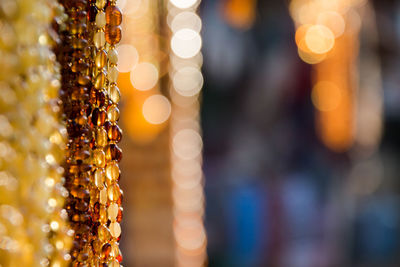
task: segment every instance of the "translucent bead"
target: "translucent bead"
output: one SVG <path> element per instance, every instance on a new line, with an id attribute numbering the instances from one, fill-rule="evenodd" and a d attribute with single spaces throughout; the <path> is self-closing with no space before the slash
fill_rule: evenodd
<path id="1" fill-rule="evenodd" d="M 96 146 L 101 147 L 105 147 L 107 144 L 107 132 L 102 128 L 98 128 L 95 134 Z"/>
<path id="2" fill-rule="evenodd" d="M 118 54 L 116 50 L 114 49 L 110 49 L 108 52 L 108 57 L 110 64 L 117 64 L 118 60 Z"/>
<path id="3" fill-rule="evenodd" d="M 103 243 L 107 242 L 111 239 L 111 235 L 109 229 L 105 226 L 101 224 L 98 228 L 98 232 L 97 232 L 99 240 L 103 242 Z"/>
<path id="4" fill-rule="evenodd" d="M 118 164 L 114 162 L 110 163 L 106 166 L 106 173 L 107 183 L 110 184 L 111 184 L 118 180 L 120 175 L 120 170 Z"/>
<path id="5" fill-rule="evenodd" d="M 99 9 L 103 9 L 105 6 L 107 2 L 107 0 L 96 0 L 96 7 Z"/>
<path id="6" fill-rule="evenodd" d="M 78 83 L 81 85 L 85 85 L 89 84 L 91 80 L 89 76 L 87 75 L 79 75 L 78 79 Z"/>
<path id="7" fill-rule="evenodd" d="M 97 108 L 95 109 L 94 109 L 92 113 L 92 117 L 91 120 L 94 125 L 100 126 L 104 125 L 106 118 L 106 112 Z"/>
<path id="8" fill-rule="evenodd" d="M 105 39 L 108 44 L 113 45 L 117 44 L 120 42 L 121 38 L 121 28 L 118 26 L 111 26 L 107 25 L 105 31 Z"/>
<path id="9" fill-rule="evenodd" d="M 110 201 L 117 201 L 121 194 L 120 195 L 120 190 L 118 184 L 114 184 L 109 186 L 107 191 L 108 193 L 108 197 Z"/>
<path id="10" fill-rule="evenodd" d="M 97 67 L 97 68 L 102 69 L 107 63 L 107 55 L 105 51 L 104 50 L 100 50 L 97 54 L 95 59 L 95 63 Z"/>
<path id="11" fill-rule="evenodd" d="M 120 113 L 119 110 L 116 105 L 112 105 L 112 106 L 108 108 L 107 113 L 107 117 L 110 122 L 114 122 L 118 121 Z"/>
<path id="12" fill-rule="evenodd" d="M 114 222 L 116 219 L 118 215 L 119 210 L 119 206 L 115 203 L 112 203 L 108 208 L 108 219 L 112 222 Z"/>
<path id="13" fill-rule="evenodd" d="M 111 141 L 120 142 L 122 138 L 122 131 L 119 127 L 118 125 L 113 125 L 108 129 L 107 134 L 108 132 L 108 137 Z"/>
<path id="14" fill-rule="evenodd" d="M 105 166 L 105 154 L 102 150 L 98 149 L 93 152 L 93 158 L 95 166 L 102 168 L 106 167 Z"/>
<path id="15" fill-rule="evenodd" d="M 106 15 L 105 13 L 101 11 L 102 12 L 98 12 L 96 16 L 95 22 L 97 27 L 102 28 L 106 25 Z"/>
<path id="16" fill-rule="evenodd" d="M 92 245 L 93 249 L 96 254 L 100 255 L 102 247 L 102 243 L 99 239 L 95 238 L 97 239 L 93 240 Z"/>
<path id="17" fill-rule="evenodd" d="M 108 263 L 108 267 L 120 267 L 120 262 L 119 264 L 118 260 L 115 259 L 109 262 Z"/>
<path id="18" fill-rule="evenodd" d="M 107 188 L 104 187 L 104 188 L 100 190 L 99 196 L 99 200 L 100 204 L 105 205 L 107 202 Z"/>
<path id="19" fill-rule="evenodd" d="M 94 83 L 94 87 L 99 90 L 105 85 L 106 77 L 105 73 L 104 72 L 100 72 L 96 77 Z"/>
<path id="20" fill-rule="evenodd" d="M 107 161 L 112 161 L 114 160 L 118 162 L 121 161 L 122 157 L 122 150 L 115 144 L 111 144 L 107 146 L 105 152 Z"/>
<path id="21" fill-rule="evenodd" d="M 106 41 L 106 37 L 104 32 L 100 31 L 101 32 L 96 32 L 93 37 L 93 41 L 97 49 L 99 49 L 103 47 L 104 47 Z"/>
<path id="22" fill-rule="evenodd" d="M 120 100 L 121 94 L 120 96 L 120 92 L 117 86 L 114 85 L 109 88 L 109 96 L 112 101 L 116 104 L 118 104 Z"/>
<path id="23" fill-rule="evenodd" d="M 94 176 L 94 182 L 95 184 L 100 190 L 103 189 L 105 180 L 105 173 L 103 169 L 99 168 L 95 171 Z"/>
<path id="24" fill-rule="evenodd" d="M 107 210 L 105 205 L 101 205 L 99 212 L 100 218 L 100 222 L 104 224 L 106 224 L 108 219 L 107 216 Z"/>
<path id="25" fill-rule="evenodd" d="M 109 226 L 110 232 L 111 234 L 114 238 L 118 238 L 121 234 L 121 228 L 119 223 L 117 222 L 112 222 Z"/>
<path id="26" fill-rule="evenodd" d="M 120 10 L 117 6 L 108 6 L 106 9 L 106 21 L 108 25 L 114 26 L 118 26 L 121 24 L 122 20 L 122 14 Z"/>
<path id="27" fill-rule="evenodd" d="M 110 254 L 111 250 L 111 245 L 108 243 L 107 243 L 103 245 L 102 248 L 101 255 L 101 259 L 104 260 L 108 258 Z"/>
<path id="28" fill-rule="evenodd" d="M 110 67 L 108 71 L 108 79 L 110 83 L 116 83 L 118 78 L 118 74 L 119 74 L 118 70 L 116 66 L 112 66 L 114 67 Z"/>

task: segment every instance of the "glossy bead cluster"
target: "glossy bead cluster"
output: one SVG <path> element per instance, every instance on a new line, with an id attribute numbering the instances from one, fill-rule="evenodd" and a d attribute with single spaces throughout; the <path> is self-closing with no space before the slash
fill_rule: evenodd
<path id="1" fill-rule="evenodd" d="M 0 23 L 1 27 L 0 48 L 0 201 L 0 262 L 2 266 L 67 266 L 72 233 L 66 225 L 66 212 L 63 208 L 68 192 L 63 186 L 64 169 L 60 165 L 64 157 L 66 130 L 59 122 L 59 105 L 58 94 L 60 86 L 59 66 L 52 48 L 59 40 L 57 35 L 51 27 L 51 23 L 62 24 L 65 17 L 62 9 L 50 0 L 25 1 L 21 0 L 1 0 L 0 5 Z"/>
<path id="2" fill-rule="evenodd" d="M 121 204 L 123 194 L 118 184 L 120 173 L 118 164 L 122 157 L 122 153 L 117 144 L 122 139 L 122 132 L 117 123 L 119 119 L 118 103 L 120 99 L 120 94 L 116 84 L 118 76 L 118 71 L 116 67 L 118 57 L 114 47 L 121 39 L 121 30 L 120 26 L 122 18 L 120 11 L 113 1 L 107 1 L 98 0 L 92 2 L 90 8 L 92 16 L 91 27 L 93 35 L 91 44 L 92 48 L 91 75 L 94 82 L 90 95 L 90 101 L 92 112 L 89 118 L 93 131 L 91 143 L 93 164 L 91 196 L 91 205 L 94 223 L 97 233 L 97 240 L 94 241 L 93 246 L 95 253 L 93 260 L 95 264 L 102 264 L 107 266 L 118 267 L 123 259 L 118 244 L 121 233 L 120 223 L 122 218 L 122 209 Z"/>
<path id="3" fill-rule="evenodd" d="M 121 231 L 120 222 L 122 218 L 122 192 L 119 187 L 118 183 L 120 172 L 118 164 L 122 157 L 122 152 L 117 143 L 122 139 L 122 132 L 117 124 L 119 117 L 118 103 L 120 99 L 120 92 L 116 85 L 118 74 L 116 66 L 118 57 L 113 45 L 118 43 L 121 37 L 121 13 L 113 1 L 101 0 L 61 0 L 68 16 L 67 28 L 60 30 L 62 40 L 58 55 L 62 67 L 62 91 L 63 110 L 68 132 L 67 160 L 66 167 L 67 172 L 66 185 L 70 193 L 66 206 L 72 227 L 75 231 L 74 242 L 71 252 L 73 266 L 119 266 L 122 259 L 118 244 Z"/>

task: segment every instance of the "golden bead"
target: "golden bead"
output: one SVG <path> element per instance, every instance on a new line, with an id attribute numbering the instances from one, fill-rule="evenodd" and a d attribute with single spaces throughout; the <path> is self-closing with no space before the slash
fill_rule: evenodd
<path id="1" fill-rule="evenodd" d="M 117 122 L 119 118 L 120 113 L 118 108 L 116 108 L 118 107 L 114 105 L 110 107 L 107 111 L 107 116 L 109 121 L 112 122 Z"/>
<path id="2" fill-rule="evenodd" d="M 100 218 L 100 222 L 104 224 L 107 223 L 108 218 L 107 217 L 107 210 L 105 205 L 101 205 L 100 208 L 99 212 Z"/>
<path id="3" fill-rule="evenodd" d="M 112 222 L 109 226 L 110 232 L 111 234 L 114 238 L 118 238 L 121 234 L 121 228 L 119 223 L 117 222 Z"/>
<path id="4" fill-rule="evenodd" d="M 111 184 L 118 180 L 118 179 L 120 175 L 120 170 L 118 164 L 114 162 L 110 162 L 106 167 L 106 172 L 107 184 Z"/>
<path id="5" fill-rule="evenodd" d="M 105 205 L 107 202 L 107 188 L 104 187 L 104 188 L 100 190 L 99 196 L 99 200 L 100 204 Z"/>
<path id="6" fill-rule="evenodd" d="M 103 189 L 105 180 L 105 173 L 103 169 L 99 168 L 95 171 L 94 176 L 94 182 L 95 184 L 100 190 Z"/>
<path id="7" fill-rule="evenodd" d="M 106 226 L 102 225 L 99 225 L 98 230 L 98 236 L 99 240 L 103 242 L 103 243 L 107 242 L 111 239 L 111 235 L 109 230 Z"/>
<path id="8" fill-rule="evenodd" d="M 104 50 L 100 50 L 96 55 L 95 59 L 95 63 L 97 68 L 102 69 L 107 63 L 107 55 L 105 51 Z"/>
<path id="9" fill-rule="evenodd" d="M 112 205 L 111 203 L 107 210 L 108 212 L 108 219 L 112 222 L 114 222 L 116 219 L 119 211 L 119 207 L 116 203 L 112 203 Z"/>
<path id="10" fill-rule="evenodd" d="M 119 74 L 118 70 L 116 66 L 112 66 L 114 67 L 110 67 L 108 71 L 108 79 L 110 83 L 116 83 L 118 78 L 118 74 Z"/>
<path id="11" fill-rule="evenodd" d="M 101 147 L 105 147 L 107 144 L 107 134 L 106 130 L 102 128 L 97 128 L 95 136 L 96 146 Z M 107 115 L 108 117 L 108 114 Z"/>
<path id="12" fill-rule="evenodd" d="M 117 86 L 114 85 L 109 88 L 109 96 L 112 101 L 116 104 L 118 104 L 120 100 L 121 94 L 120 96 L 120 92 Z"/>
<path id="13" fill-rule="evenodd" d="M 120 26 L 111 26 L 107 25 L 105 28 L 105 38 L 107 43 L 111 45 L 115 45 L 119 43 L 121 39 L 122 35 Z"/>
<path id="14" fill-rule="evenodd" d="M 95 21 L 97 27 L 102 28 L 106 25 L 106 14 L 104 12 L 100 11 L 101 12 L 98 12 L 96 16 Z"/>
<path id="15" fill-rule="evenodd" d="M 93 41 L 97 49 L 99 49 L 103 47 L 104 47 L 106 40 L 105 33 L 101 31 L 100 32 L 96 32 L 93 37 Z"/>
<path id="16" fill-rule="evenodd" d="M 103 150 L 99 149 L 98 149 L 93 152 L 93 156 L 94 164 L 98 167 L 102 168 L 105 167 L 106 162 L 105 159 L 105 154 Z"/>
<path id="17" fill-rule="evenodd" d="M 110 49 L 108 53 L 108 59 L 111 65 L 112 64 L 117 64 L 118 60 L 118 54 L 116 50 L 114 49 Z"/>
<path id="18" fill-rule="evenodd" d="M 96 77 L 95 79 L 94 86 L 96 89 L 100 90 L 105 85 L 106 77 L 105 73 L 104 72 L 100 72 Z"/>
<path id="19" fill-rule="evenodd" d="M 107 0 L 96 0 L 96 7 L 99 9 L 103 9 L 105 6 L 107 2 Z"/>
<path id="20" fill-rule="evenodd" d="M 119 198 L 121 194 L 120 189 L 118 185 L 119 184 L 113 184 L 109 186 L 107 191 L 108 193 L 108 197 L 110 201 L 117 201 Z"/>
<path id="21" fill-rule="evenodd" d="M 115 259 L 109 262 L 108 263 L 108 267 L 120 267 L 120 262 L 119 264 L 118 260 Z"/>

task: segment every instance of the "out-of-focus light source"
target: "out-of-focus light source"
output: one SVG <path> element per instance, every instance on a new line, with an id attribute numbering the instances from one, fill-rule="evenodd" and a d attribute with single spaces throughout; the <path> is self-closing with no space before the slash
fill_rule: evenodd
<path id="1" fill-rule="evenodd" d="M 185 9 L 193 7 L 198 1 L 199 0 L 170 0 L 171 3 L 178 8 L 183 9 Z"/>
<path id="2" fill-rule="evenodd" d="M 130 77 L 132 85 L 138 90 L 143 91 L 149 90 L 153 88 L 157 83 L 159 78 L 159 74 L 157 68 L 152 64 L 147 62 L 143 62 L 136 65 L 131 72 L 131 76 Z"/>
<path id="3" fill-rule="evenodd" d="M 189 11 L 184 11 L 173 17 L 171 22 L 170 23 L 170 27 L 172 32 L 176 32 L 183 29 L 190 29 L 196 32 L 200 32 L 200 31 L 202 27 L 202 23 L 200 18 L 196 13 Z"/>
<path id="4" fill-rule="evenodd" d="M 323 25 L 330 29 L 336 38 L 341 36 L 344 33 L 346 25 L 343 16 L 338 13 L 339 12 L 331 11 L 326 11 L 328 12 L 323 12 L 318 16 L 317 21 L 318 24 Z"/>
<path id="5" fill-rule="evenodd" d="M 331 30 L 327 27 L 322 25 L 314 25 L 309 28 L 306 33 L 305 37 L 305 41 L 308 48 L 314 53 L 319 54 L 323 54 L 329 52 L 333 47 L 335 43 L 335 39 L 334 35 Z"/>
<path id="6" fill-rule="evenodd" d="M 256 14 L 256 6 L 257 0 L 228 0 L 223 2 L 223 14 L 226 21 L 232 26 L 236 28 L 242 29 L 246 29 L 250 28 L 253 24 L 255 20 Z"/>
<path id="7" fill-rule="evenodd" d="M 169 101 L 165 96 L 161 95 L 153 95 L 149 97 L 148 97 L 143 104 L 142 112 L 144 117 L 149 123 L 154 124 L 161 124 L 165 122 L 169 118 L 171 111 L 171 105 Z"/>
<path id="8" fill-rule="evenodd" d="M 117 67 L 120 73 L 121 72 L 130 72 L 134 67 L 138 63 L 139 59 L 138 51 L 136 49 L 133 45 L 124 44 L 120 45 L 116 48 L 116 49 L 119 55 L 121 55 L 118 59 L 118 63 Z"/>
<path id="9" fill-rule="evenodd" d="M 182 58 L 191 58 L 198 54 L 200 50 L 202 45 L 202 41 L 200 36 L 199 33 L 194 30 L 186 28 L 185 28 L 176 32 L 173 36 L 171 40 L 171 48 L 176 55 Z"/>
<path id="10" fill-rule="evenodd" d="M 173 79 L 173 84 L 175 88 L 176 91 L 183 96 L 193 96 L 199 93 L 203 85 L 204 80 L 202 75 L 199 69 L 198 68 L 190 67 L 187 67 L 180 69 L 174 74 Z"/>
<path id="11" fill-rule="evenodd" d="M 322 81 L 317 83 L 314 87 L 312 91 L 312 101 L 314 105 L 318 110 L 323 112 L 326 111 L 331 111 L 338 107 L 340 103 L 342 95 L 342 92 L 340 88 L 333 83 L 331 82 Z"/>

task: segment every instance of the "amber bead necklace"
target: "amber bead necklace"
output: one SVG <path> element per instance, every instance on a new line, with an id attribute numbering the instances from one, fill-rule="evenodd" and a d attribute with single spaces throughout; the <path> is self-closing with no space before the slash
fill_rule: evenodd
<path id="1" fill-rule="evenodd" d="M 91 93 L 92 112 L 90 119 L 94 134 L 91 144 L 93 151 L 93 187 L 91 191 L 91 205 L 93 209 L 93 217 L 96 221 L 97 231 L 97 238 L 93 243 L 93 248 L 95 252 L 94 259 L 104 265 L 115 267 L 119 266 L 122 259 L 118 243 L 121 232 L 120 222 L 122 218 L 122 192 L 118 185 L 120 174 L 118 163 L 121 159 L 122 153 L 116 143 L 121 140 L 122 133 L 117 124 L 119 117 L 119 110 L 117 106 L 120 96 L 119 90 L 116 86 L 118 71 L 116 67 L 118 59 L 114 46 L 121 39 L 121 13 L 115 5 L 115 1 L 106 2 L 101 0 L 91 4 L 91 14 L 95 15 L 93 23 L 93 42 L 92 78 L 94 82 Z"/>
<path id="2" fill-rule="evenodd" d="M 81 0 L 73 1 L 63 0 L 62 2 L 69 16 L 68 27 L 63 33 L 62 48 L 58 54 L 63 67 L 62 78 L 63 105 L 69 140 L 66 166 L 68 173 L 66 184 L 70 193 L 66 206 L 72 227 L 75 231 L 74 243 L 71 253 L 73 266 L 119 266 L 122 259 L 118 243 L 121 232 L 120 222 L 122 218 L 122 192 L 118 185 L 120 174 L 118 163 L 121 159 L 122 153 L 116 143 L 121 140 L 122 133 L 117 124 L 119 117 L 119 111 L 117 105 L 120 99 L 120 94 L 116 84 L 118 73 L 116 66 L 118 59 L 114 46 L 121 39 L 121 13 L 117 7 L 115 1 L 99 0 Z"/>
<path id="3" fill-rule="evenodd" d="M 58 41 L 58 36 L 51 29 L 51 23 L 53 19 L 62 24 L 65 17 L 62 9 L 49 0 L 26 1 L 20 0 L 1 0 L 0 5 L 0 22 L 2 34 L 0 39 L 0 128 L 0 261 L 2 266 L 65 266 L 70 257 L 68 253 L 71 233 L 65 225 L 66 212 L 63 210 L 64 200 L 68 193 L 63 186 L 63 169 L 60 165 L 64 157 L 65 128 L 59 123 L 58 117 L 59 105 L 58 101 L 59 81 L 59 67 L 51 47 Z"/>

